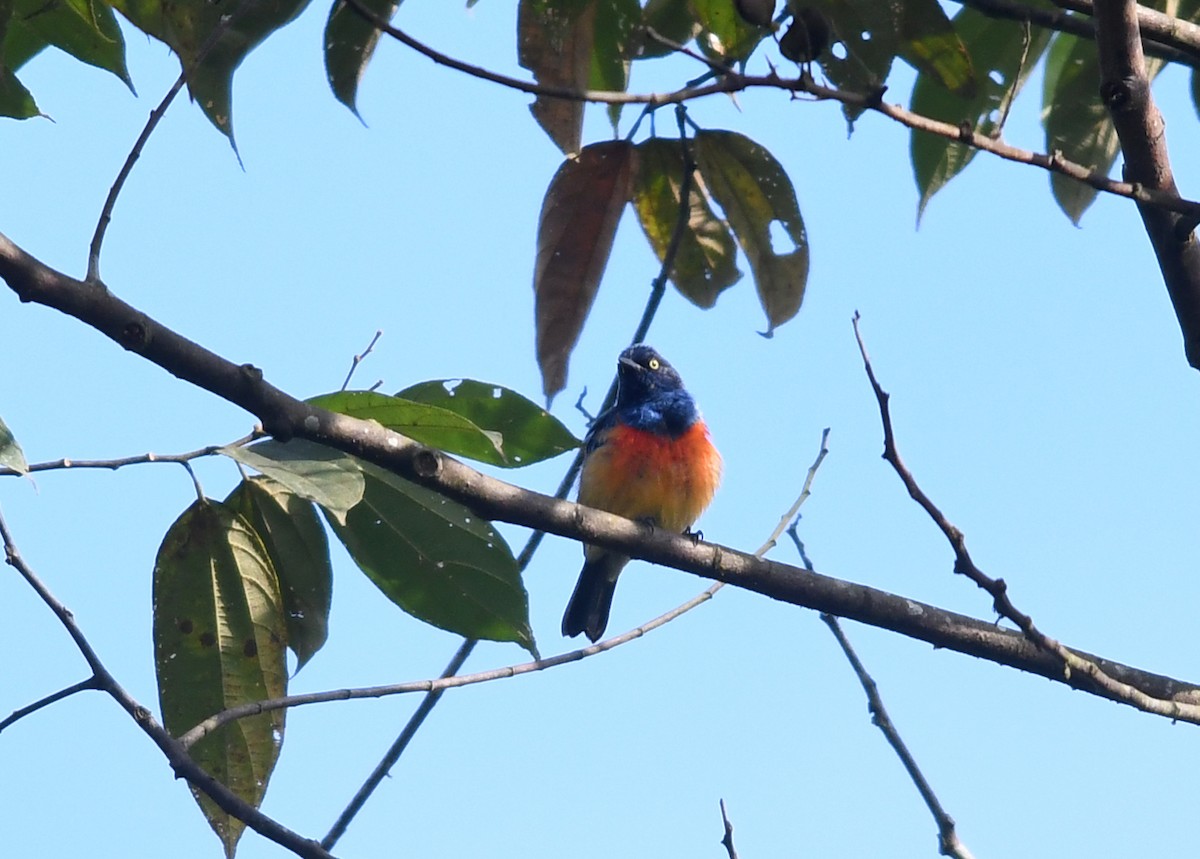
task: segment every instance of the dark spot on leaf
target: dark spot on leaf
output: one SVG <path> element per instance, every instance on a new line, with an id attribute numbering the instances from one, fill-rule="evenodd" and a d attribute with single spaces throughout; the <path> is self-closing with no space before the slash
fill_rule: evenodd
<path id="1" fill-rule="evenodd" d="M 206 631 L 200 635 L 199 641 L 203 647 L 210 647 L 215 645 L 216 641 L 214 633 L 210 631 Z"/>
<path id="2" fill-rule="evenodd" d="M 243 648 L 243 652 L 246 657 L 251 658 L 255 657 L 258 651 L 256 641 L 252 638 L 250 638 L 245 641 Z"/>
<path id="3" fill-rule="evenodd" d="M 191 620 L 186 618 L 178 620 L 178 625 L 179 631 L 185 635 L 191 634 L 194 630 L 194 626 Z"/>

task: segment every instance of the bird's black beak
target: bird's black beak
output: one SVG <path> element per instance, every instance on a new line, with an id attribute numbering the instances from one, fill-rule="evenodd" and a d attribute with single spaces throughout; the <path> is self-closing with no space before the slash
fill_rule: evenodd
<path id="1" fill-rule="evenodd" d="M 618 360 L 619 365 L 618 369 L 627 369 L 636 372 L 642 372 L 644 368 L 639 364 L 633 360 L 624 356 L 620 356 Z"/>

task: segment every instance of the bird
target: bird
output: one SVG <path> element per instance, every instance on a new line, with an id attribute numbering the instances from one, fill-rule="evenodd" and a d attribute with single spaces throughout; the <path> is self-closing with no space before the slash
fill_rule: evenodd
<path id="1" fill-rule="evenodd" d="M 675 368 L 652 347 L 638 343 L 622 351 L 617 362 L 618 390 L 615 404 L 596 418 L 585 437 L 578 503 L 680 533 L 687 533 L 712 500 L 721 478 L 722 460 L 696 405 Z M 585 562 L 562 621 L 562 635 L 572 638 L 583 632 L 592 643 L 600 639 L 607 625 L 618 576 L 631 558 L 617 552 L 584 543 Z"/>

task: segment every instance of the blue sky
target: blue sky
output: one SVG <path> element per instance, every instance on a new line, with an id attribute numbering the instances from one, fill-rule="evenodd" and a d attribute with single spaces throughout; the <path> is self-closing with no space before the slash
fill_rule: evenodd
<path id="1" fill-rule="evenodd" d="M 1200 399 L 1148 241 L 1129 202 L 1103 196 L 1075 229 L 1055 208 L 1045 173 L 984 156 L 932 201 L 918 230 L 906 131 L 880 116 L 863 117 L 849 141 L 839 107 L 753 92 L 693 105 L 699 125 L 743 131 L 772 150 L 793 177 L 813 248 L 806 305 L 772 340 L 747 279 L 705 313 L 670 293 L 647 338 L 678 367 L 701 406 L 726 461 L 726 482 L 700 524 L 709 540 L 753 551 L 795 498 L 827 425 L 831 444 L 800 529 L 817 570 L 988 619 L 989 598 L 952 572 L 952 553 L 880 458 L 882 431 L 849 324 L 855 310 L 892 408 L 902 454 L 922 485 L 964 531 L 978 565 L 1008 581 L 1014 602 L 1062 642 L 1151 670 L 1195 680 Z M 562 157 L 528 115 L 528 97 L 446 71 L 385 40 L 362 85 L 362 124 L 328 94 L 319 48 L 325 10 L 314 7 L 251 55 L 235 78 L 234 123 L 245 170 L 195 107 L 180 101 L 151 140 L 116 209 L 101 268 L 121 298 L 232 360 L 260 365 L 271 382 L 300 397 L 334 390 L 377 328 L 385 334 L 357 378 L 393 391 L 427 378 L 481 377 L 537 396 L 531 279 L 540 198 Z M 869 716 L 857 682 L 816 614 L 726 587 L 712 602 L 642 640 L 573 666 L 450 693 L 337 848 L 345 856 L 723 856 L 718 798 L 726 799 L 741 856 L 935 856 L 936 829 Z M 852 623 L 846 626 L 897 724 L 975 856 L 1129 855 L 1191 847 L 1200 749 L 1194 730 L 1012 671 Z M 28 718 L 0 736 L 1 820 L 12 855 L 220 855 L 217 840 L 157 751 L 108 698 L 87 693 Z M 0 504 L 26 559 L 71 609 L 112 671 L 142 703 L 157 707 L 149 620 L 152 563 L 164 530 L 195 496 L 183 469 L 162 464 L 105 472 L 50 473 L 0 484 Z M 2 292 L 4 376 L 0 412 L 34 461 L 180 451 L 241 437 L 253 423 L 245 413 L 171 377 L 75 322 Z M 0 124 L 6 174 L 0 230 L 52 266 L 82 276 L 94 221 L 125 154 L 179 68 L 167 49 L 127 30 L 136 99 L 109 75 L 48 54 L 21 74 L 53 120 Z M 294 710 L 263 810 L 306 835 L 321 837 L 417 704 L 414 696 Z M 291 683 L 296 692 L 436 677 L 458 642 L 403 615 L 337 552 L 330 643 Z M 657 263 L 629 212 L 555 412 L 579 435 L 586 427 L 572 405 L 585 385 L 594 408 L 637 321 Z M 85 677 L 82 661 L 54 619 L 12 572 L 0 577 L 0 713 Z M 415 36 L 455 56 L 516 75 L 514 11 L 499 3 L 459 6 L 412 1 L 397 20 Z M 557 627 L 581 561 L 577 544 L 549 538 L 527 572 L 533 627 L 543 654 L 570 649 Z M 637 563 L 621 579 L 610 632 L 638 625 L 704 588 L 694 576 Z M 1156 84 L 1182 193 L 1196 197 L 1198 130 L 1184 75 L 1169 70 Z M 1040 71 L 1015 107 L 1006 138 L 1038 151 Z M 633 89 L 664 88 L 695 70 L 658 62 L 635 69 Z M 231 462 L 203 461 L 197 469 L 208 495 L 223 497 L 238 479 Z M 503 475 L 534 490 L 553 491 L 566 459 Z M 481 645 L 468 671 L 525 661 L 515 645 Z M 238 851 L 246 859 L 286 854 L 251 832 Z M 609 137 L 601 109 L 591 109 L 585 139 Z M 889 96 L 903 101 L 912 78 L 899 69 Z"/>

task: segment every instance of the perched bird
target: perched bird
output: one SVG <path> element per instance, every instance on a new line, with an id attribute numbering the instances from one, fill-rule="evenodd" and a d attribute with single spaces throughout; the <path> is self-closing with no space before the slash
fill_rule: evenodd
<path id="1" fill-rule="evenodd" d="M 578 502 L 676 532 L 686 532 L 711 501 L 721 477 L 721 459 L 696 406 L 675 369 L 651 347 L 640 343 L 625 350 L 618 358 L 618 392 L 615 405 L 597 418 L 586 437 Z M 618 575 L 630 559 L 618 553 L 585 544 L 585 563 L 563 619 L 562 632 L 566 637 L 585 633 L 593 643 L 601 637 L 607 624 Z"/>

